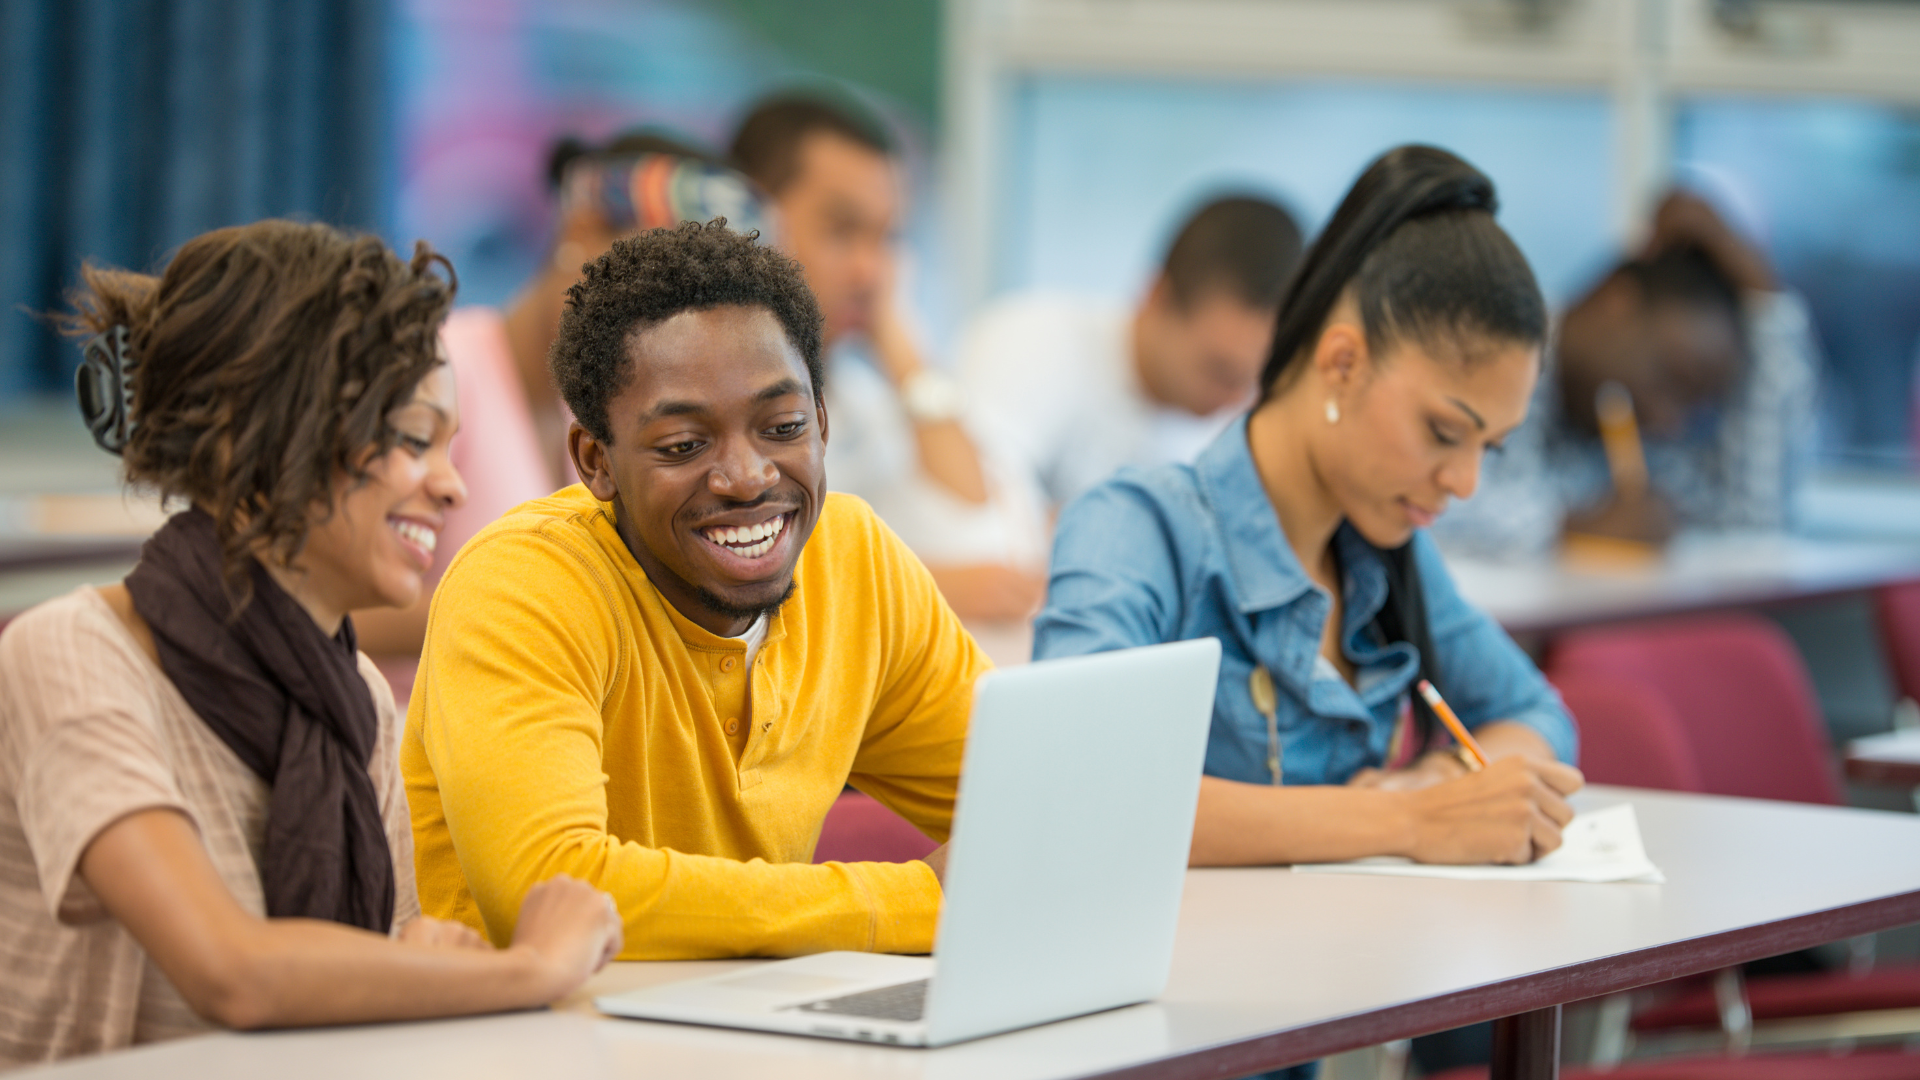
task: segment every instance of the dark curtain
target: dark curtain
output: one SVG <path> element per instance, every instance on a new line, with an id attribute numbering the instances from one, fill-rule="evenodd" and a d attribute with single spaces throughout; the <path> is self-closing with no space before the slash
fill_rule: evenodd
<path id="1" fill-rule="evenodd" d="M 0 0 L 0 399 L 23 393 L 66 390 L 79 353 L 26 313 L 55 308 L 83 260 L 153 270 L 183 241 L 208 229 L 275 216 L 293 216 L 379 232 L 387 225 L 391 146 L 388 67 L 389 1 L 373 0 Z"/>

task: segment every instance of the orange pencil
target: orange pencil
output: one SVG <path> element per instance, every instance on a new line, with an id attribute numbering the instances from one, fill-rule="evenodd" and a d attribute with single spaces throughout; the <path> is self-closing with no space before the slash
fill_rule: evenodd
<path id="1" fill-rule="evenodd" d="M 1635 410 L 1630 393 L 1618 381 L 1608 380 L 1597 389 L 1595 406 L 1603 447 L 1614 488 L 1620 498 L 1633 501 L 1644 495 L 1648 485 L 1648 475 L 1643 444 L 1638 431 Z"/>
<path id="2" fill-rule="evenodd" d="M 1422 696 L 1461 746 L 1467 750 L 1476 764 L 1475 771 L 1487 766 L 1488 758 L 1471 734 L 1428 680 L 1422 679 L 1417 685 Z"/>

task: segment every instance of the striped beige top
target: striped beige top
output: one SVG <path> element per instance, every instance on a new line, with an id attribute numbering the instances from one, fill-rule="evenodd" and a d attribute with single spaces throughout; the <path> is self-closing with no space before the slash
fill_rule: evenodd
<path id="1" fill-rule="evenodd" d="M 257 861 L 264 835 L 268 788 L 206 727 L 95 589 L 83 588 L 20 615 L 0 637 L 0 1069 L 190 1034 L 207 1029 L 133 937 L 109 916 L 76 871 L 83 851 L 104 828 L 135 810 L 178 808 L 194 822 L 221 877 L 248 911 L 265 914 Z M 380 797 L 396 871 L 395 927 L 418 912 L 408 811 L 396 764 L 397 722 L 388 686 L 364 654 L 359 663 L 375 700 L 381 730 L 369 768 Z"/>

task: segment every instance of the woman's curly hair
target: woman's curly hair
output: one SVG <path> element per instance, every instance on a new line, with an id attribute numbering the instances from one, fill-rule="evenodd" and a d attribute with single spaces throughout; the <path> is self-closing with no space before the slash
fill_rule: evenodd
<path id="1" fill-rule="evenodd" d="M 631 365 L 626 347 L 632 334 L 686 311 L 729 305 L 759 306 L 770 310 L 803 360 L 817 401 L 822 387 L 823 317 L 798 263 L 775 250 L 758 245 L 758 232 L 731 232 L 724 217 L 705 224 L 689 220 L 673 228 L 654 229 L 615 242 L 608 252 L 586 267 L 583 279 L 571 287 L 549 360 L 555 383 L 580 424 L 601 443 L 613 444 L 607 406 L 627 385 Z"/>
<path id="2" fill-rule="evenodd" d="M 422 241 L 407 262 L 374 236 L 348 234 L 324 224 L 270 220 L 208 232 L 185 243 L 158 276 L 87 264 L 55 325 L 76 338 L 124 325 L 128 337 L 133 427 L 122 453 L 126 482 L 169 499 L 186 499 L 206 510 L 218 525 L 228 583 L 242 602 L 248 594 L 247 560 L 262 547 L 286 561 L 302 551 L 310 529 L 331 514 L 337 490 L 365 480 L 367 464 L 396 444 L 387 416 L 411 399 L 419 383 L 442 359 L 437 336 L 457 289 L 452 266 Z"/>

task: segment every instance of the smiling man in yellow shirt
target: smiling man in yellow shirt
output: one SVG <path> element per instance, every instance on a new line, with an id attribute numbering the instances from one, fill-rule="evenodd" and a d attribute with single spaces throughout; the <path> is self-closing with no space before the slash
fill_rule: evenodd
<path id="1" fill-rule="evenodd" d="M 563 871 L 613 894 L 625 919 L 627 960 L 797 954 L 832 949 L 921 952 L 931 949 L 945 849 L 910 864 L 809 864 L 827 808 L 850 781 L 941 842 L 949 829 L 974 681 L 989 665 L 915 558 L 860 500 L 827 492 L 822 459 L 829 419 L 820 401 L 821 315 L 796 263 L 722 226 L 691 223 L 618 242 L 571 291 L 551 359 L 557 383 L 575 415 L 568 450 L 584 483 L 516 508 L 461 548 L 437 589 L 402 748 L 423 910 L 472 924 L 500 944 L 511 939 L 519 901 L 534 883 Z"/>

